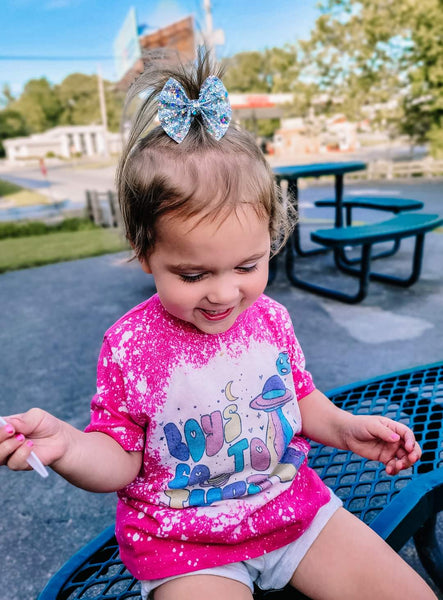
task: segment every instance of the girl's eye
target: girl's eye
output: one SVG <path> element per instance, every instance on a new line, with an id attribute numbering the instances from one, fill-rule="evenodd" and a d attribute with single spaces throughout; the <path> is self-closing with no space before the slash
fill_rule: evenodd
<path id="1" fill-rule="evenodd" d="M 245 266 L 241 266 L 237 267 L 237 271 L 241 272 L 242 273 L 248 273 L 256 270 L 257 268 L 257 264 L 253 264 L 255 265 Z"/>
<path id="2" fill-rule="evenodd" d="M 202 279 L 204 275 L 203 273 L 199 273 L 199 274 L 192 275 L 186 274 L 181 274 L 179 275 L 182 280 L 182 281 L 192 283 L 196 282 Z"/>

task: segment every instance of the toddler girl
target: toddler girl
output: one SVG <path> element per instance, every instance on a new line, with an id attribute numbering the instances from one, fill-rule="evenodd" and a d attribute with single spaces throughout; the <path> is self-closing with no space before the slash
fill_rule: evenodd
<path id="1" fill-rule="evenodd" d="M 147 70 L 140 80 L 147 90 L 118 169 L 117 184 L 127 236 L 144 271 L 153 275 L 158 293 L 127 313 L 106 332 L 98 363 L 97 392 L 92 401 L 91 422 L 84 433 L 38 408 L 7 418 L 7 425 L 0 428 L 0 464 L 24 470 L 32 448 L 44 463 L 75 485 L 97 492 L 118 491 L 116 530 L 121 556 L 131 573 L 142 581 L 142 598 L 193 600 L 251 599 L 254 583 L 263 589 L 278 589 L 289 583 L 314 599 L 436 599 L 426 583 L 375 533 L 341 506 L 341 502 L 307 465 L 308 438 L 383 462 L 392 475 L 416 462 L 422 454 L 410 428 L 380 416 L 354 416 L 337 408 L 314 386 L 285 308 L 263 294 L 267 282 L 269 258 L 284 242 L 291 228 L 269 167 L 252 137 L 230 123 L 231 111 L 224 86 L 202 53 L 195 66 Z M 142 89 L 137 81 L 133 95 Z M 161 125 L 152 123 L 157 114 Z"/>

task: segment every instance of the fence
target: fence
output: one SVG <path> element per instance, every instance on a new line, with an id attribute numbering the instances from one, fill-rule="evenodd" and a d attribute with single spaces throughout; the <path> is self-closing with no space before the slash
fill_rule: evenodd
<path id="1" fill-rule="evenodd" d="M 369 163 L 365 171 L 351 173 L 347 175 L 347 179 L 365 179 L 369 180 L 402 178 L 423 177 L 431 178 L 443 176 L 443 160 L 435 160 L 431 158 L 427 158 L 422 160 L 398 162 L 379 160 Z"/>
<path id="2" fill-rule="evenodd" d="M 97 225 L 104 227 L 120 227 L 122 224 L 122 219 L 116 193 L 112 191 L 101 192 L 86 190 L 86 216 Z"/>

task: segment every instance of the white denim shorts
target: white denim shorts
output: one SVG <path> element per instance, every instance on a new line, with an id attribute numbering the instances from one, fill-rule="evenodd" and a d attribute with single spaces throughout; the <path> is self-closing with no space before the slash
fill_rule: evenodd
<path id="1" fill-rule="evenodd" d="M 259 557 L 215 567 L 150 581 L 141 581 L 141 594 L 142 600 L 147 600 L 154 589 L 167 582 L 182 577 L 196 575 L 215 575 L 238 581 L 249 587 L 253 593 L 255 583 L 261 590 L 281 589 L 289 582 L 299 564 L 325 525 L 338 508 L 342 506 L 341 500 L 331 491 L 331 500 L 320 509 L 309 527 L 300 537 L 290 544 Z"/>

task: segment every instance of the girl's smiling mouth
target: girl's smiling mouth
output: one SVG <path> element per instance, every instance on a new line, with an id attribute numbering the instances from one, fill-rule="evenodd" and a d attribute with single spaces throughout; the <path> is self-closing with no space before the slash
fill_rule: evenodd
<path id="1" fill-rule="evenodd" d="M 207 320 L 214 321 L 222 320 L 226 318 L 231 314 L 234 309 L 233 307 L 221 311 L 211 310 L 199 308 L 200 313 L 204 316 Z"/>

